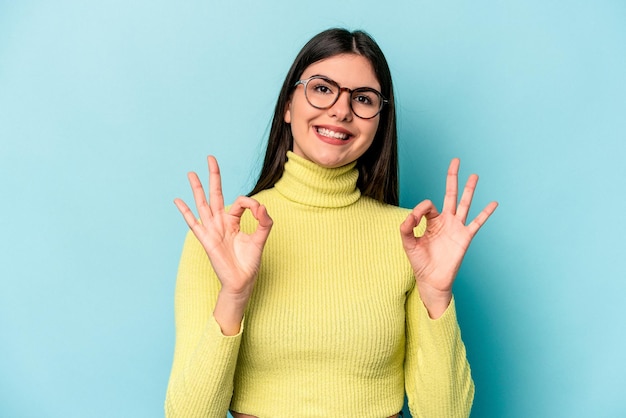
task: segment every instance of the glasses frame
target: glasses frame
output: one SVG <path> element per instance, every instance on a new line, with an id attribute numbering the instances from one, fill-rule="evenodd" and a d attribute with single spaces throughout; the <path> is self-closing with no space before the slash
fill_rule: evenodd
<path id="1" fill-rule="evenodd" d="M 294 84 L 294 88 L 301 84 L 304 86 L 304 92 L 307 102 L 313 107 L 317 109 L 328 109 L 335 105 L 344 90 L 350 94 L 349 106 L 354 115 L 362 119 L 371 119 L 379 115 L 385 105 L 389 102 L 380 92 L 375 89 L 368 87 L 360 87 L 355 89 L 351 89 L 347 87 L 342 87 L 335 81 L 327 77 L 319 75 L 314 75 L 314 76 L 304 79 L 298 81 Z M 316 79 L 321 79 L 337 87 L 338 93 L 332 103 L 324 107 L 317 106 L 311 103 L 307 93 L 307 86 L 310 81 Z M 362 117 L 356 113 L 352 105 L 352 100 L 354 92 L 371 92 L 377 94 L 380 99 L 380 105 L 378 110 L 372 117 Z"/>

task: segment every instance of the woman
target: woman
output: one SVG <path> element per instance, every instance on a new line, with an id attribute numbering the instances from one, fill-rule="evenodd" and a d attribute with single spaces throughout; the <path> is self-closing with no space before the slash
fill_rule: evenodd
<path id="1" fill-rule="evenodd" d="M 366 33 L 332 29 L 318 34 L 304 46 L 288 73 L 278 99 L 264 163 L 258 182 L 250 195 L 237 198 L 230 208 L 224 209 L 219 168 L 214 157 L 209 157 L 209 202 L 195 172 L 188 175 L 200 217 L 199 221 L 181 199 L 174 200 L 191 230 L 185 242 L 176 287 L 176 349 L 165 405 L 167 417 L 224 417 L 229 408 L 234 417 L 397 417 L 401 411 L 406 391 L 412 415 L 430 417 L 469 416 L 474 389 L 453 305 L 452 284 L 470 241 L 498 205 L 493 201 L 470 224 L 465 224 L 478 176 L 470 176 L 457 207 L 457 158 L 450 163 L 442 213 L 426 200 L 411 210 L 398 208 L 397 155 L 394 97 L 389 67 L 377 44 Z"/>

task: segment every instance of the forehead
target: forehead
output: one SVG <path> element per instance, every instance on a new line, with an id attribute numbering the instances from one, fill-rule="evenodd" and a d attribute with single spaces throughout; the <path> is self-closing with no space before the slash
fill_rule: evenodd
<path id="1" fill-rule="evenodd" d="M 307 67 L 302 74 L 302 79 L 317 75 L 323 75 L 337 82 L 339 85 L 351 88 L 366 87 L 370 87 L 380 91 L 380 85 L 370 61 L 362 55 L 354 54 L 340 54 L 316 62 Z"/>

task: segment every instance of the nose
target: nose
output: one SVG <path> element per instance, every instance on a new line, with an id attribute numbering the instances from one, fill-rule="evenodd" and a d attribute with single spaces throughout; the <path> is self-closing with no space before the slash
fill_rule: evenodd
<path id="1" fill-rule="evenodd" d="M 342 89 L 339 94 L 337 101 L 328 109 L 328 113 L 330 117 L 335 117 L 339 120 L 344 121 L 348 121 L 352 120 L 353 114 L 350 104 L 351 96 L 351 92 L 346 89 Z"/>

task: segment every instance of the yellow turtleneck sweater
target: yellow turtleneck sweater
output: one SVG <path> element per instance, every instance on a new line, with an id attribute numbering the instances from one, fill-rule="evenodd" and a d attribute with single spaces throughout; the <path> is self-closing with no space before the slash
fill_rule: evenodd
<path id="1" fill-rule="evenodd" d="M 325 169 L 290 152 L 283 177 L 273 188 L 253 196 L 266 207 L 275 222 L 263 254 L 261 268 L 240 334 L 230 337 L 223 336 L 212 314 L 220 286 L 204 250 L 191 232 L 187 237 L 180 262 L 175 295 L 176 347 L 165 407 L 167 417 L 225 417 L 228 409 L 261 417 L 329 417 L 382 418 L 398 413 L 402 408 L 405 390 L 413 417 L 437 418 L 468 417 L 473 398 L 474 388 L 456 317 L 453 301 L 442 317 L 432 321 L 420 299 L 412 271 L 402 247 L 399 226 L 408 214 L 408 210 L 384 204 L 361 195 L 356 186 L 358 174 L 354 164 L 334 169 Z M 242 230 L 251 231 L 255 229 L 254 219 L 247 213 L 242 220 Z"/>

